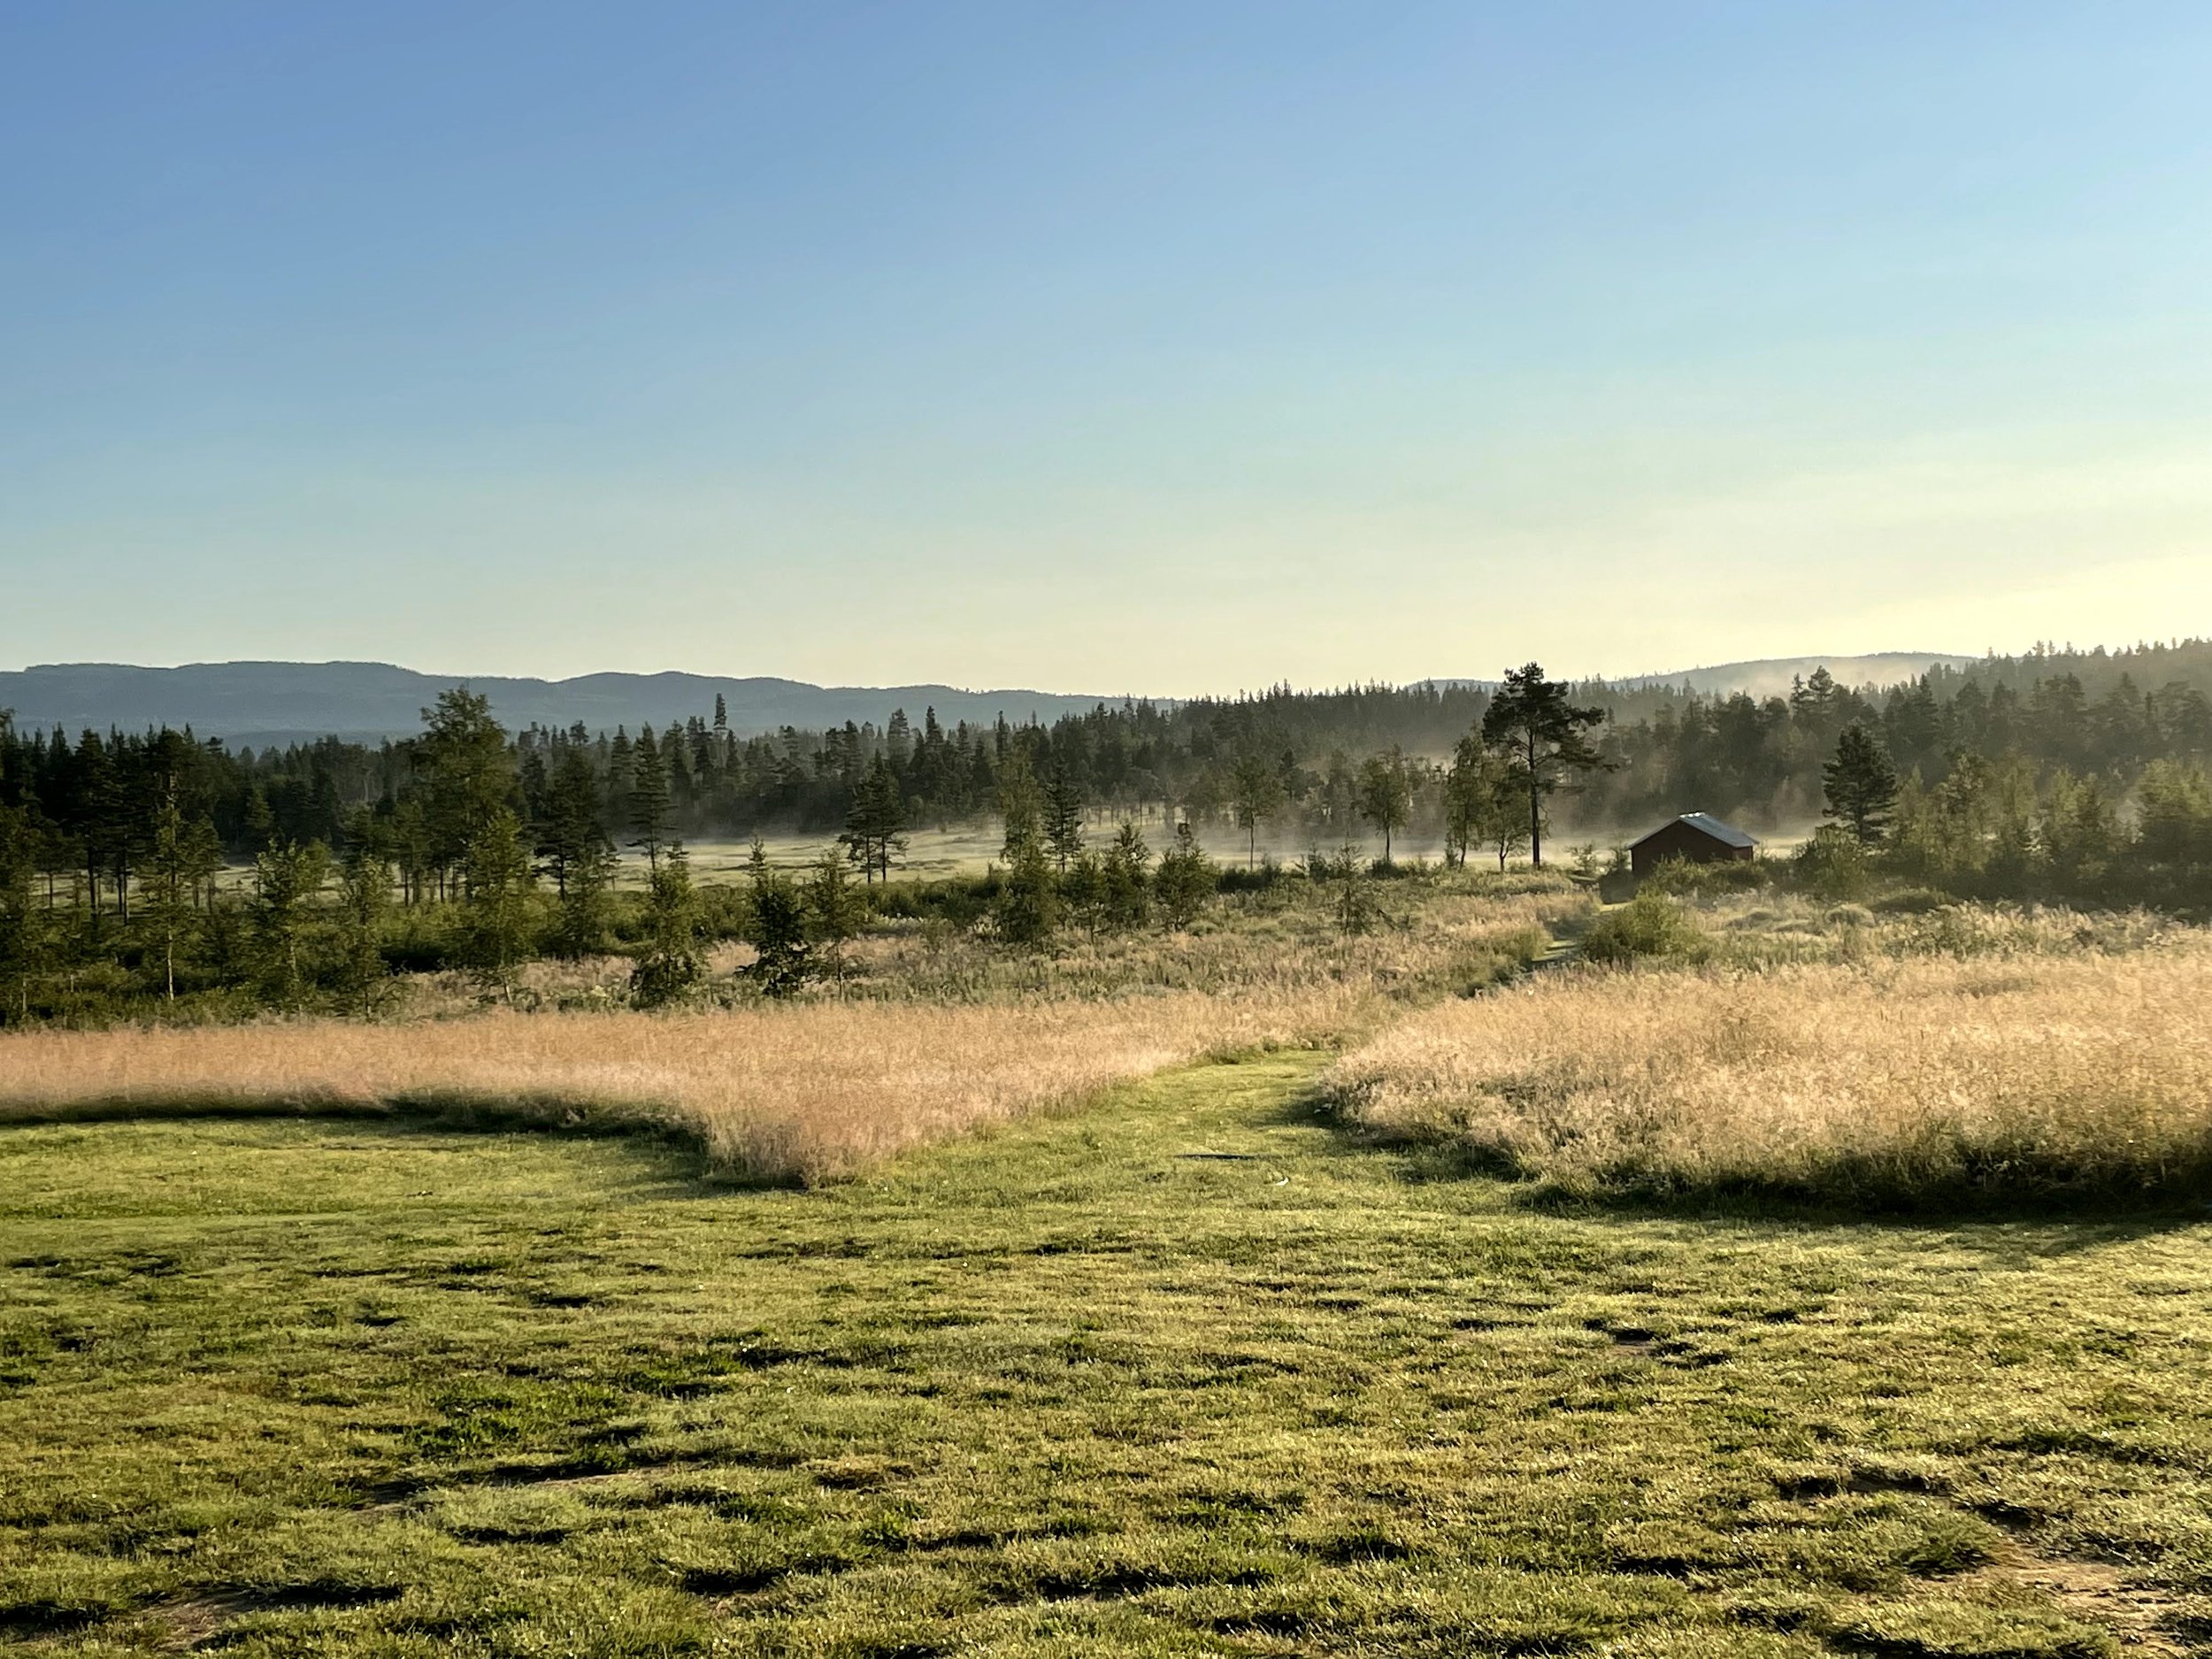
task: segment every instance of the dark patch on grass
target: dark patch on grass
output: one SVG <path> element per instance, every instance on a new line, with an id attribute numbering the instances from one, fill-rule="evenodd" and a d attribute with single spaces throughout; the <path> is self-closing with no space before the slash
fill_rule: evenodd
<path id="1" fill-rule="evenodd" d="M 1159 1588 L 1188 1584 L 1188 1577 L 1165 1569 L 1129 1563 L 1116 1563 L 1074 1571 L 1048 1571 L 1030 1580 L 1039 1599 L 1056 1601 L 1086 1598 L 1106 1600 L 1125 1598 Z"/>
<path id="2" fill-rule="evenodd" d="M 1945 1495 L 1945 1484 L 1932 1477 L 1909 1471 L 1857 1469 L 1844 1473 L 1801 1475 L 1777 1482 L 1778 1494 L 1792 1502 L 1810 1502 L 1848 1494 L 1910 1494 L 1923 1495 Z"/>
<path id="3" fill-rule="evenodd" d="M 318 1579 L 288 1585 L 244 1586 L 212 1591 L 161 1606 L 157 1614 L 188 1646 L 218 1647 L 227 1645 L 224 1626 L 258 1614 L 303 1610 L 342 1610 L 390 1603 L 403 1595 L 404 1586 L 350 1583 L 330 1579 Z"/>
<path id="4" fill-rule="evenodd" d="M 572 1529 L 556 1525 L 534 1525 L 525 1523 L 491 1524 L 449 1528 L 449 1535 L 462 1541 L 486 1546 L 513 1544 L 552 1544 L 563 1541 L 571 1535 Z"/>
<path id="5" fill-rule="evenodd" d="M 75 1633 L 110 1617 L 113 1609 L 106 1607 L 91 1608 L 46 1601 L 29 1601 L 0 1607 L 0 1632 L 18 1640 L 35 1640 Z"/>
<path id="6" fill-rule="evenodd" d="M 880 1464 L 857 1461 L 843 1461 L 820 1466 L 810 1471 L 815 1484 L 830 1489 L 858 1491 L 879 1489 L 911 1477 L 914 1471 L 910 1464 Z"/>
<path id="7" fill-rule="evenodd" d="M 1419 1552 L 1380 1527 L 1364 1526 L 1344 1531 L 1308 1547 L 1310 1553 L 1334 1565 L 1409 1560 Z"/>
<path id="8" fill-rule="evenodd" d="M 1210 1626 L 1217 1633 L 1229 1635 L 1258 1634 L 1288 1638 L 1300 1636 L 1312 1627 L 1312 1622 L 1306 1615 L 1290 1610 L 1261 1610 L 1250 1613 L 1219 1617 L 1211 1621 Z"/>
<path id="9" fill-rule="evenodd" d="M 810 1554 L 776 1562 L 719 1567 L 698 1567 L 683 1571 L 678 1583 L 686 1593 L 707 1598 L 756 1594 L 771 1588 L 787 1578 L 806 1574 L 840 1571 L 852 1563 L 846 1557 L 829 1554 Z"/>
<path id="10" fill-rule="evenodd" d="M 2003 1499 L 1986 1499 L 1974 1502 L 1967 1506 L 1972 1513 L 2008 1532 L 2022 1533 L 2031 1531 L 2048 1518 L 2045 1513 L 2033 1508 Z"/>

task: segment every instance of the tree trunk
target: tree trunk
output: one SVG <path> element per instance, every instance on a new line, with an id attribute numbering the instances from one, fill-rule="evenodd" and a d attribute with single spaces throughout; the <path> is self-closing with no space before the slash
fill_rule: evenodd
<path id="1" fill-rule="evenodd" d="M 1530 780 L 1530 792 L 1532 867 L 1541 869 L 1540 827 L 1540 781 L 1537 767 L 1536 746 L 1532 734 L 1527 748 Z"/>

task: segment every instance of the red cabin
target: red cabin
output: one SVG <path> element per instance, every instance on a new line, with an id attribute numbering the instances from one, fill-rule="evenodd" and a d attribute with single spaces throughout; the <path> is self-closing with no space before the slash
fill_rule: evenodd
<path id="1" fill-rule="evenodd" d="M 1667 858 L 1679 858 L 1697 864 L 1751 860 L 1759 843 L 1754 837 L 1704 812 L 1685 813 L 1632 843 L 1629 849 L 1632 871 L 1639 878 L 1650 874 Z"/>

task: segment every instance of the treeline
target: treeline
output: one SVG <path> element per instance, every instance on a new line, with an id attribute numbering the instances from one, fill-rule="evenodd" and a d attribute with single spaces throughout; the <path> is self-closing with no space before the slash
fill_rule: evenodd
<path id="1" fill-rule="evenodd" d="M 1064 781 L 1095 815 L 1249 826 L 1256 792 L 1276 840 L 1328 843 L 1376 828 L 1360 800 L 1369 762 L 1393 754 L 1406 771 L 1406 830 L 1429 844 L 1445 836 L 1451 807 L 1444 780 L 1457 743 L 1483 720 L 1491 695 L 1471 685 L 1426 685 L 1297 693 L 1284 686 L 1238 698 L 1102 706 L 1047 726 L 941 726 L 932 710 L 826 731 L 736 736 L 718 707 L 662 731 L 526 730 L 504 741 L 519 816 L 533 825 L 574 808 L 588 771 L 593 814 L 624 841 L 638 810 L 664 811 L 666 833 L 694 840 L 843 830 L 864 795 L 896 793 L 905 825 L 948 826 L 995 818 L 1008 764 Z M 1959 754 L 2023 758 L 2043 772 L 2098 777 L 2124 793 L 2153 760 L 2202 761 L 2212 755 L 2212 643 L 2194 641 L 2121 652 L 2040 652 L 1937 672 L 1882 692 L 1839 685 L 1819 671 L 1781 696 L 1706 695 L 1669 687 L 1578 686 L 1577 698 L 1606 714 L 1595 741 L 1607 764 L 1559 803 L 1563 826 L 1590 833 L 1632 828 L 1686 809 L 1709 810 L 1763 830 L 1809 822 L 1820 810 L 1820 767 L 1847 725 L 1874 730 L 1901 772 L 1937 784 Z M 33 821 L 42 871 L 58 883 L 73 868 L 124 911 L 134 861 L 146 850 L 157 799 L 173 795 L 188 818 L 207 822 L 227 857 L 247 858 L 278 840 L 342 845 L 350 816 L 365 806 L 387 822 L 412 892 L 437 885 L 459 850 L 427 810 L 431 735 L 369 746 L 332 740 L 255 753 L 176 733 L 20 732 L 0 718 L 0 799 Z"/>
<path id="2" fill-rule="evenodd" d="M 1591 824 L 1626 825 L 1685 810 L 1707 810 L 1762 827 L 1803 824 L 1821 809 L 1822 770 L 1844 728 L 1859 724 L 1875 735 L 1899 772 L 1932 787 L 1948 776 L 1962 757 L 2027 764 L 2044 781 L 2061 772 L 2100 779 L 2110 793 L 2126 794 L 2153 762 L 2203 763 L 2212 756 L 2212 641 L 2126 652 L 2045 653 L 1988 660 L 1966 670 L 1942 669 L 1882 692 L 1841 687 L 1819 670 L 1780 697 L 1615 695 L 1597 691 L 1609 715 L 1601 747 L 1612 766 L 1576 804 L 1579 814 Z"/>
<path id="3" fill-rule="evenodd" d="M 749 880 L 740 888 L 695 889 L 679 824 L 689 732 L 596 741 L 580 733 L 512 743 L 480 696 L 457 687 L 424 712 L 424 731 L 404 747 L 405 787 L 344 810 L 331 772 L 310 770 L 303 787 L 273 790 L 250 759 L 173 732 L 60 744 L 1 734 L 0 1018 L 104 1018 L 145 996 L 214 1017 L 263 1007 L 376 1011 L 396 966 L 466 968 L 489 995 L 511 998 L 522 965 L 538 956 L 587 956 L 618 949 L 633 957 L 629 999 L 653 1007 L 702 989 L 707 944 L 718 936 L 741 938 L 754 949 L 748 976 L 762 993 L 787 995 L 824 970 L 834 972 L 871 912 L 918 904 L 1012 949 L 1041 949 L 1061 932 L 1187 926 L 1223 879 L 1185 816 L 1156 854 L 1133 818 L 1094 840 L 1095 811 L 1064 745 L 1072 726 L 995 732 L 981 755 L 1003 834 L 1000 861 L 979 883 L 892 890 L 914 805 L 894 745 L 852 761 L 842 831 L 801 884 L 772 868 L 757 840 Z M 1603 718 L 1532 665 L 1510 674 L 1440 776 L 1460 858 L 1487 836 L 1538 853 L 1545 801 L 1572 772 L 1601 764 L 1586 734 Z M 1389 845 L 1425 772 L 1395 748 L 1363 764 L 1351 802 Z M 1284 771 L 1248 749 L 1230 773 L 1234 809 L 1251 833 L 1287 803 Z M 1366 856 L 1348 841 L 1333 858 L 1307 861 L 1311 879 L 1336 884 L 1348 932 L 1366 925 Z M 250 879 L 226 884 L 226 821 L 250 840 Z M 642 896 L 613 892 L 618 840 L 646 865 Z"/>
<path id="4" fill-rule="evenodd" d="M 1877 875 L 1901 877 L 1956 896 L 2154 907 L 2196 913 L 2212 908 L 2212 775 L 2201 762 L 2160 757 L 2146 762 L 2133 787 L 2131 807 L 2103 776 L 2056 765 L 2047 771 L 2015 748 L 1993 761 L 1973 750 L 1954 750 L 1936 781 L 1900 771 L 1887 744 L 1869 724 L 1847 726 L 1823 770 L 1824 813 L 1827 819 L 1794 857 L 1797 875 L 1835 897 L 1855 896 Z"/>
<path id="5" fill-rule="evenodd" d="M 1018 743 L 1004 749 L 994 774 L 1008 823 L 1003 865 L 981 879 L 872 891 L 901 857 L 908 804 L 884 752 L 875 753 L 846 795 L 846 830 L 801 880 L 772 867 L 757 840 L 747 880 L 734 887 L 695 888 L 676 823 L 682 743 L 618 735 L 600 756 L 588 738 L 513 744 L 482 699 L 460 687 L 442 695 L 403 752 L 405 786 L 346 810 L 333 798 L 337 769 L 275 772 L 172 731 L 62 746 L 0 733 L 0 1022 L 116 1018 L 153 1002 L 188 1018 L 235 1018 L 264 1009 L 375 1013 L 388 1003 L 396 971 L 465 969 L 487 995 L 511 1001 L 524 966 L 534 958 L 619 953 L 632 959 L 626 1001 L 652 1008 L 707 991 L 709 948 L 733 938 L 753 947 L 742 979 L 756 992 L 779 997 L 844 971 L 846 948 L 879 910 L 984 929 L 1010 947 L 1040 948 L 1068 925 L 1095 933 L 1152 925 L 1187 926 L 1217 887 L 1218 873 L 1185 825 L 1156 856 L 1133 823 L 1094 850 L 1064 772 L 1040 785 Z M 645 864 L 643 894 L 614 892 L 618 837 Z M 244 882 L 225 879 L 227 840 L 246 839 L 251 866 Z M 624 789 L 611 800 L 597 761 L 615 757 Z M 310 762 L 347 759 L 343 750 L 315 750 Z"/>

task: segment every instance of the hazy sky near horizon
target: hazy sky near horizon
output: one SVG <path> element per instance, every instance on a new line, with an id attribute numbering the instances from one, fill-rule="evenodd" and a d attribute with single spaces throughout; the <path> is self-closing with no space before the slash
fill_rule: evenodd
<path id="1" fill-rule="evenodd" d="M 609 4 L 50 5 L 0 4 L 0 663 L 371 657 L 449 673 L 653 670 L 1160 693 L 1494 672 L 1511 661 L 1624 673 L 1755 656 L 1996 648 L 2212 634 L 2212 16 L 2203 4 Z"/>

